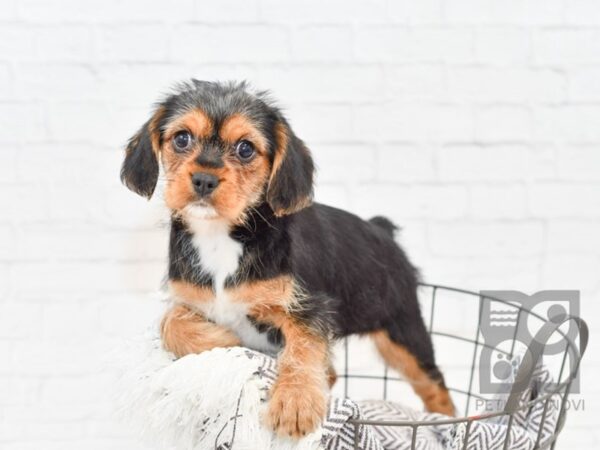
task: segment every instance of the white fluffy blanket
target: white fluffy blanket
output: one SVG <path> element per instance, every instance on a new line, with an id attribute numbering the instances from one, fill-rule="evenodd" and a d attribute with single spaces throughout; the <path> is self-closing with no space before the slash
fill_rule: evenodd
<path id="1" fill-rule="evenodd" d="M 330 448 L 330 444 L 341 439 L 350 445 L 354 443 L 353 426 L 347 422 L 349 418 L 361 416 L 356 403 L 343 399 L 332 399 L 329 407 L 328 418 L 320 428 L 300 440 L 278 437 L 269 429 L 263 425 L 262 417 L 266 410 L 269 389 L 276 376 L 275 360 L 263 354 L 241 347 L 219 348 L 196 355 L 191 355 L 175 360 L 171 354 L 162 350 L 158 338 L 144 339 L 126 353 L 138 355 L 128 362 L 121 385 L 120 401 L 121 407 L 126 416 L 148 442 L 160 448 L 171 448 L 197 450 L 266 450 L 270 449 L 293 450 L 314 450 Z M 369 430 L 361 428 L 361 448 L 377 450 L 383 450 Z"/>
<path id="2" fill-rule="evenodd" d="M 379 401 L 355 402 L 349 399 L 331 398 L 327 418 L 319 429 L 300 440 L 276 437 L 272 431 L 262 425 L 270 387 L 276 376 L 275 360 L 263 354 L 243 348 L 220 348 L 197 355 L 189 355 L 178 360 L 163 350 L 157 337 L 149 337 L 141 340 L 126 352 L 128 356 L 120 391 L 121 409 L 144 438 L 155 447 L 198 450 L 352 450 L 356 438 L 362 450 L 410 450 L 412 430 L 408 427 L 381 427 L 359 426 L 357 437 L 351 419 L 390 420 L 433 420 L 448 418 L 442 415 L 417 412 L 396 403 Z M 440 425 L 420 428 L 417 437 L 417 448 L 422 450 L 463 449 L 465 426 Z M 511 429 L 509 448 L 523 450 L 533 449 L 542 413 L 541 406 L 524 412 L 517 417 Z M 475 422 L 469 433 L 468 450 L 499 449 L 503 447 L 507 424 L 502 420 L 483 423 Z M 545 441 L 552 433 L 558 413 L 552 404 L 546 413 L 541 442 Z M 522 401 L 530 400 L 535 393 L 532 389 L 524 393 Z M 547 381 L 547 373 L 543 371 L 538 374 L 538 381 Z"/>

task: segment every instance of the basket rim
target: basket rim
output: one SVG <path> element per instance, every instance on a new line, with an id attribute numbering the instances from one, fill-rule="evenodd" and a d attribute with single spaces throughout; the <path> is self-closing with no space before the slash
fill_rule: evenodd
<path id="1" fill-rule="evenodd" d="M 506 415 L 511 423 L 514 415 L 537 404 L 546 403 L 544 407 L 544 414 L 553 397 L 560 395 L 563 405 L 569 393 L 571 379 L 565 382 L 558 383 L 556 388 L 521 404 L 512 411 L 503 410 L 480 414 L 443 418 L 442 414 L 439 419 L 419 420 L 389 420 L 350 419 L 349 422 L 356 426 L 362 425 L 379 426 L 409 427 L 415 430 L 420 427 L 447 425 L 466 423 L 469 428 L 472 422 L 482 421 Z M 435 299 L 436 290 L 441 290 L 465 294 L 478 298 L 480 302 L 487 299 L 505 304 L 519 310 L 519 316 L 522 310 L 545 323 L 547 319 L 523 305 L 515 305 L 503 299 L 490 295 L 483 295 L 479 292 L 467 289 L 440 284 L 419 281 L 418 286 L 433 289 L 432 297 Z M 558 417 L 557 428 L 545 443 L 544 447 L 555 441 L 564 424 Z M 558 333 L 565 338 L 572 348 L 577 349 L 577 347 L 571 338 L 561 330 L 557 329 Z M 476 345 L 487 346 L 483 343 L 465 338 L 461 339 Z M 457 340 L 462 338 L 448 333 L 436 333 Z M 404 381 L 400 377 L 387 377 L 388 380 Z M 465 394 L 466 391 L 449 388 L 449 390 Z M 358 377 L 355 375 L 344 374 L 348 378 Z M 578 360 L 582 358 L 583 354 L 577 354 Z M 583 319 L 577 317 L 581 322 L 586 323 Z M 381 377 L 373 376 L 369 378 L 383 378 Z M 580 369 L 578 364 L 576 372 Z M 476 397 L 480 396 L 470 394 Z"/>

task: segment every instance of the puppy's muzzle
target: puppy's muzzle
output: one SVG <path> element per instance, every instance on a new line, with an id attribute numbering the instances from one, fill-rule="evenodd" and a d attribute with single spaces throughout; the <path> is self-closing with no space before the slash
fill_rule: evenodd
<path id="1" fill-rule="evenodd" d="M 204 198 L 208 196 L 215 190 L 219 183 L 219 179 L 214 175 L 208 173 L 202 172 L 196 172 L 191 177 L 195 192 L 197 193 L 200 198 Z"/>

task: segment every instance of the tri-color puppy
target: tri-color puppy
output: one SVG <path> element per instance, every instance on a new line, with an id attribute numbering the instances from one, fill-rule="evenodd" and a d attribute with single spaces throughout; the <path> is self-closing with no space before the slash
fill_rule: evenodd
<path id="1" fill-rule="evenodd" d="M 395 226 L 382 216 L 365 221 L 348 212 L 312 202 L 314 165 L 309 151 L 265 93 L 251 93 L 245 84 L 225 84 L 192 80 L 159 103 L 151 117 L 129 141 L 121 173 L 122 181 L 132 190 L 148 198 L 153 194 L 159 175 L 159 160 L 164 168 L 166 205 L 172 210 L 168 280 L 173 303 L 161 323 L 163 346 L 178 357 L 219 347 L 242 345 L 278 354 L 279 375 L 271 393 L 267 421 L 281 434 L 298 436 L 315 430 L 326 412 L 328 384 L 336 379 L 330 364 L 331 340 L 356 333 L 371 336 L 386 363 L 404 373 L 429 410 L 452 415 L 454 409 L 442 376 L 435 363 L 432 344 L 421 317 L 416 293 L 418 274 L 394 239 Z"/>

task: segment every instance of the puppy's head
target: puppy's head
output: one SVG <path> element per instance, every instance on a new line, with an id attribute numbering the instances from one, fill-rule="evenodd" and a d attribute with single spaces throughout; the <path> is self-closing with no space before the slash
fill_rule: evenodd
<path id="1" fill-rule="evenodd" d="M 184 218 L 223 219 L 234 224 L 242 223 L 250 210 L 266 202 L 277 216 L 293 213 L 311 204 L 314 166 L 309 150 L 293 132 L 281 112 L 268 101 L 264 93 L 253 94 L 248 91 L 245 84 L 222 84 L 194 80 L 181 86 L 177 92 L 158 104 L 152 116 L 129 141 L 121 172 L 121 178 L 125 185 L 142 196 L 151 197 L 158 181 L 160 160 L 163 166 L 166 180 L 165 199 L 167 206 L 176 214 Z"/>

